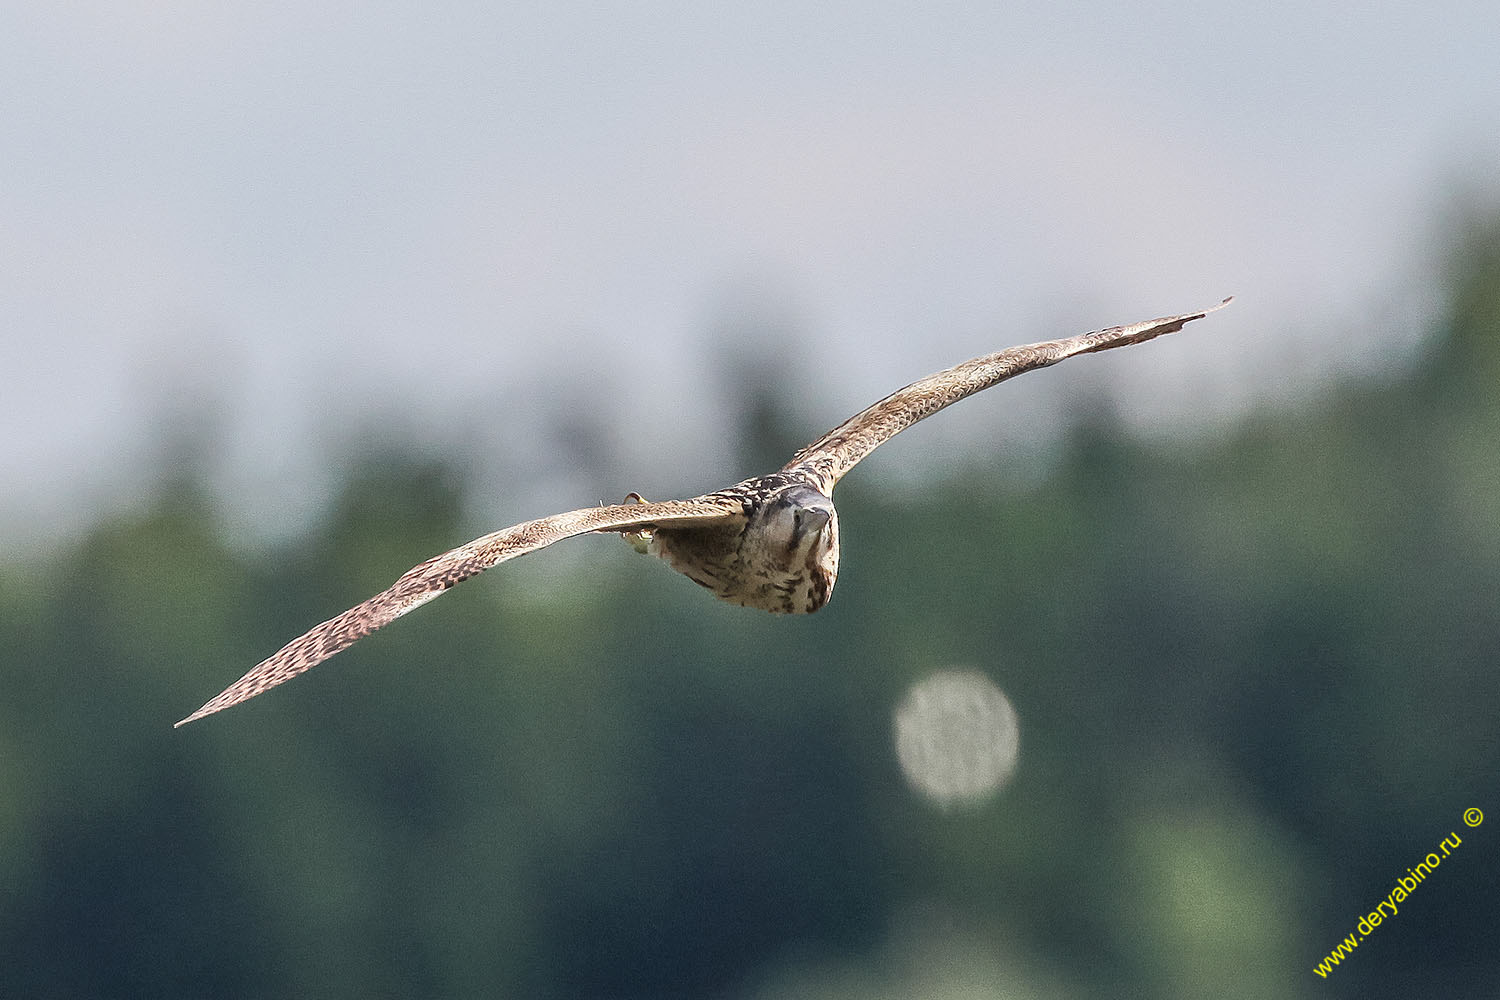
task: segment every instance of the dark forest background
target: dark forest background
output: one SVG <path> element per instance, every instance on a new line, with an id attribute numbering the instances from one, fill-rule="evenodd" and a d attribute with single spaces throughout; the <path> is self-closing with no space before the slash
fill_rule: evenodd
<path id="1" fill-rule="evenodd" d="M 165 460 L 149 508 L 102 520 L 74 544 L 0 568 L 0 989 L 4 997 L 524 996 L 529 997 L 1493 997 L 1500 977 L 1500 721 L 1500 219 L 1489 217 L 1454 234 L 1441 321 L 1411 363 L 1184 444 L 1133 442 L 1102 411 L 1076 426 L 1043 476 L 983 447 L 929 489 L 890 491 L 856 472 L 839 490 L 845 554 L 834 602 L 817 616 L 786 620 L 720 604 L 612 537 L 575 539 L 571 557 L 526 559 L 472 582 L 277 692 L 180 731 L 170 725 L 303 628 L 382 588 L 411 564 L 479 533 L 466 456 L 368 441 L 323 519 L 275 551 L 246 550 L 195 461 Z M 892 744 L 892 710 L 913 681 L 953 665 L 981 670 L 1008 693 L 1022 724 L 1019 769 L 1003 794 L 969 809 L 938 810 L 904 784 Z M 1463 844 L 1326 979 L 1312 970 L 1450 832 Z M 779 425 L 779 399 L 768 389 L 742 447 L 746 475 L 822 429 Z M 1491 818 L 1471 829 L 1460 818 L 1472 806 Z"/>

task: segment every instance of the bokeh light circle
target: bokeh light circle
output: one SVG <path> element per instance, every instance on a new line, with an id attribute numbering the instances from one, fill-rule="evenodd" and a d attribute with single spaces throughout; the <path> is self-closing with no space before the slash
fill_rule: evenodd
<path id="1" fill-rule="evenodd" d="M 894 734 L 897 757 L 905 777 L 913 789 L 942 808 L 980 805 L 998 792 L 1014 774 L 1019 757 L 1019 724 L 1017 715 L 1007 696 L 985 674 L 973 669 L 943 669 L 912 685 L 894 712 Z"/>

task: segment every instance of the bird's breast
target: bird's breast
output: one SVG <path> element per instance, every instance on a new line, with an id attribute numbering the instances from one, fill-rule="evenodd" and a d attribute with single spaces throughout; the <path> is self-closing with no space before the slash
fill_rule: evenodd
<path id="1" fill-rule="evenodd" d="M 730 533 L 712 528 L 660 529 L 653 531 L 649 550 L 677 570 L 729 603 L 781 614 L 805 614 L 817 611 L 828 602 L 836 579 L 839 553 L 836 518 L 821 531 L 790 546 L 756 533 L 754 522 Z"/>

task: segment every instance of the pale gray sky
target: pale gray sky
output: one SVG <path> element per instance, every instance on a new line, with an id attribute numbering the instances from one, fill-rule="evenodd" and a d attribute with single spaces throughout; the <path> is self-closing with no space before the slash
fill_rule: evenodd
<path id="1" fill-rule="evenodd" d="M 252 522 L 288 523 L 323 499 L 299 478 L 354 428 L 401 409 L 415 436 L 440 436 L 451 422 L 494 454 L 496 506 L 526 516 L 623 492 L 708 487 L 731 470 L 722 443 L 722 382 L 700 389 L 728 342 L 774 329 L 769 350 L 839 367 L 799 383 L 809 436 L 927 371 L 1003 346 L 1207 305 L 1232 292 L 1240 301 L 1200 330 L 1142 352 L 1080 361 L 970 409 L 927 442 L 959 450 L 1024 440 L 1056 414 L 1066 386 L 1109 387 L 1135 427 L 1182 427 L 1290 396 L 1408 346 L 1434 304 L 1421 284 L 1446 183 L 1495 174 L 1500 158 L 1500 4 L 1468 3 L 1305 4 L 1029 3 L 966 10 L 938 4 L 463 4 L 123 3 L 9 5 L 0 21 L 0 538 L 24 545 L 131 497 L 151 434 L 197 410 L 174 397 L 204 398 L 226 445 L 221 474 Z M 572 408 L 581 422 L 628 413 L 641 431 L 604 444 L 613 468 L 560 468 L 557 481 L 531 479 L 542 448 L 524 442 L 541 419 Z M 1290 358 L 1298 370 L 1272 377 L 1262 365 Z"/>

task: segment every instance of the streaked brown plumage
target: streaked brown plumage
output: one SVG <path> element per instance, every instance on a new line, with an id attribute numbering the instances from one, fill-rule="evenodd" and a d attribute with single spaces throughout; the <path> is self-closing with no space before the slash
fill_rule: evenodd
<path id="1" fill-rule="evenodd" d="M 830 494 L 842 477 L 875 448 L 905 428 L 966 397 L 1019 374 L 1080 354 L 1140 343 L 1177 330 L 1230 302 L 1228 298 L 1210 309 L 1010 349 L 977 358 L 912 383 L 861 412 L 799 451 L 782 469 L 693 499 L 650 503 L 632 494 L 625 504 L 587 508 L 530 521 L 483 536 L 415 566 L 384 591 L 308 631 L 265 660 L 177 726 L 233 706 L 296 676 L 466 579 L 496 565 L 581 533 L 617 532 L 730 603 L 781 613 L 811 613 L 827 603 L 837 576 L 838 554 L 837 516 Z"/>

